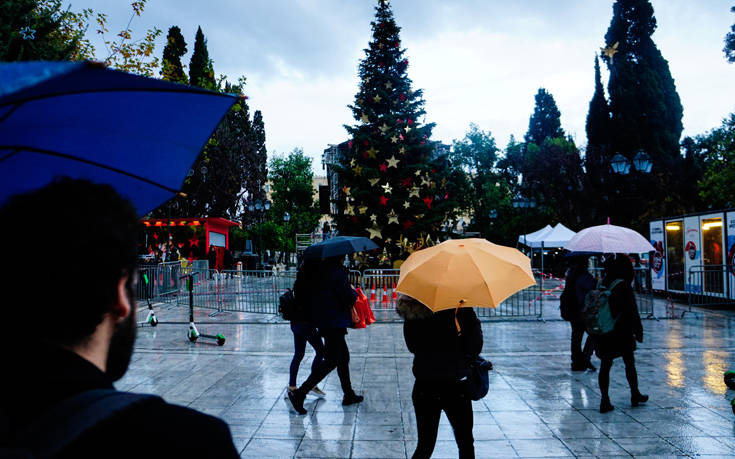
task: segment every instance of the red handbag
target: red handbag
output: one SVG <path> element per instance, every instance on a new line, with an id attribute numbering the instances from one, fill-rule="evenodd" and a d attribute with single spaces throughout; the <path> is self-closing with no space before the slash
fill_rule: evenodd
<path id="1" fill-rule="evenodd" d="M 365 328 L 376 321 L 375 320 L 372 310 L 369 305 L 368 298 L 360 288 L 356 288 L 357 297 L 356 301 L 351 310 L 352 324 L 354 328 Z"/>

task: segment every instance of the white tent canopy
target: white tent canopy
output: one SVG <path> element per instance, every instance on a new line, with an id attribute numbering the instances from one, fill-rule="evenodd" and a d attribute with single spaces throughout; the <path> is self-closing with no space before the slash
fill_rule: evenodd
<path id="1" fill-rule="evenodd" d="M 539 230 L 529 234 L 518 236 L 518 242 L 532 248 L 559 248 L 563 247 L 574 237 L 576 233 L 560 223 L 553 228 L 549 225 Z"/>
<path id="2" fill-rule="evenodd" d="M 540 242 L 539 242 L 543 236 L 554 229 L 548 224 L 544 227 L 534 232 L 518 236 L 518 243 L 526 245 L 530 247 L 541 247 Z M 538 243 L 538 246 L 533 244 Z"/>

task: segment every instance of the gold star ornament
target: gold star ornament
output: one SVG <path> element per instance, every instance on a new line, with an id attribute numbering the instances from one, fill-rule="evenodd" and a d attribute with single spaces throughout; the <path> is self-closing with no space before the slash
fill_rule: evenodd
<path id="1" fill-rule="evenodd" d="M 358 211 L 361 215 L 367 213 L 365 212 L 369 209 L 368 208 L 367 206 L 360 206 L 359 208 L 358 206 Z"/>
<path id="2" fill-rule="evenodd" d="M 367 123 L 369 122 L 369 118 L 366 113 L 362 113 L 361 120 L 363 123 Z"/>
<path id="3" fill-rule="evenodd" d="M 604 47 L 606 48 L 601 48 L 601 52 L 606 56 L 611 59 L 614 57 L 614 56 L 618 51 L 619 42 L 615 42 L 612 46 Z"/>
<path id="4" fill-rule="evenodd" d="M 376 157 L 376 153 L 377 153 L 380 151 L 375 149 L 371 146 L 371 147 L 367 152 L 368 157 L 375 159 Z"/>
<path id="5" fill-rule="evenodd" d="M 414 196 L 418 198 L 420 189 L 414 186 L 411 190 L 409 194 L 409 197 L 414 197 Z"/>
<path id="6" fill-rule="evenodd" d="M 396 159 L 394 155 L 392 156 L 387 161 L 387 166 L 388 168 L 392 167 L 397 168 L 397 166 L 400 161 L 401 160 Z"/>
<path id="7" fill-rule="evenodd" d="M 380 102 L 382 99 L 380 95 L 378 95 L 380 94 L 376 95 L 373 99 L 375 103 L 380 103 Z"/>
<path id="8" fill-rule="evenodd" d="M 346 194 L 344 195 L 349 196 L 351 191 L 351 188 L 346 186 L 341 190 Z"/>
<path id="9" fill-rule="evenodd" d="M 375 214 L 371 214 L 370 216 L 370 220 L 374 223 L 378 222 L 377 221 L 377 215 Z"/>
<path id="10" fill-rule="evenodd" d="M 367 228 L 367 232 L 368 231 L 370 235 L 370 239 L 379 238 L 377 239 L 382 239 L 382 234 L 381 229 L 376 226 L 375 226 L 371 228 Z"/>
<path id="11" fill-rule="evenodd" d="M 381 187 L 383 188 L 385 194 L 390 194 L 392 191 L 392 187 L 390 186 L 391 185 L 387 183 Z"/>
<path id="12" fill-rule="evenodd" d="M 368 180 L 371 186 L 373 187 L 378 183 L 380 179 L 378 178 L 373 178 Z"/>
<path id="13" fill-rule="evenodd" d="M 386 125 L 386 123 L 383 123 L 383 125 L 379 127 L 380 130 L 382 134 L 384 134 L 390 129 L 389 126 Z"/>

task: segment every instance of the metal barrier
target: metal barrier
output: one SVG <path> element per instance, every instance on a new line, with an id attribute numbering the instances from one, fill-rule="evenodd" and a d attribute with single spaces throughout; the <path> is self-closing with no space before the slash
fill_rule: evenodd
<path id="1" fill-rule="evenodd" d="M 543 304 L 547 293 L 553 290 L 546 291 L 542 289 L 543 281 L 543 275 L 535 272 L 536 284 L 520 291 L 512 295 L 495 308 L 474 308 L 479 319 L 493 319 L 514 318 L 518 319 L 529 318 L 543 319 Z"/>
<path id="2" fill-rule="evenodd" d="M 382 322 L 400 320 L 396 312 L 397 293 L 395 289 L 400 275 L 400 270 L 366 270 L 362 277 L 364 287 L 363 289 L 367 295 L 377 321 Z M 474 308 L 480 319 L 502 318 L 542 318 L 543 310 L 544 293 L 541 289 L 541 276 L 537 276 L 537 284 L 516 293 L 507 299 L 496 308 Z"/>
<path id="3" fill-rule="evenodd" d="M 138 275 L 137 300 L 142 300 L 149 299 L 152 301 L 171 301 L 172 297 L 179 293 L 181 286 L 181 282 L 179 278 L 182 272 L 181 262 L 169 262 L 155 265 L 138 265 Z M 145 282 L 145 277 L 147 277 L 148 282 Z"/>
<path id="4" fill-rule="evenodd" d="M 290 271 L 276 272 L 272 270 L 257 270 L 225 271 L 207 270 L 200 273 L 195 280 L 193 292 L 194 307 L 214 309 L 212 316 L 222 312 L 239 312 L 277 314 L 278 310 L 279 298 L 288 288 L 292 288 L 295 280 L 296 272 Z M 177 304 L 188 304 L 188 299 L 181 295 Z"/>
<path id="5" fill-rule="evenodd" d="M 732 266 L 724 265 L 698 265 L 689 269 L 686 287 L 689 306 L 718 306 L 735 304 L 735 296 L 732 291 L 732 284 L 735 283 L 735 279 Z"/>
<path id="6" fill-rule="evenodd" d="M 400 270 L 387 269 L 383 270 L 376 269 L 365 270 L 361 277 L 361 284 L 366 295 L 367 296 L 377 322 L 387 322 L 401 320 L 396 312 L 397 292 L 395 289 L 400 275 Z"/>

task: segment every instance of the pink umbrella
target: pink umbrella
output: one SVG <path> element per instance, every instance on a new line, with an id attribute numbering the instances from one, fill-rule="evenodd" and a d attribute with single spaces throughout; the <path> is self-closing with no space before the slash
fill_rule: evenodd
<path id="1" fill-rule="evenodd" d="M 564 247 L 568 251 L 580 253 L 646 253 L 655 250 L 648 240 L 638 232 L 628 228 L 607 224 L 584 229 L 577 233 Z"/>

